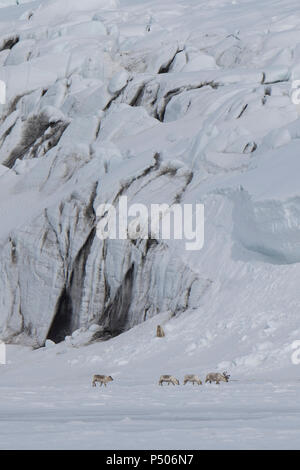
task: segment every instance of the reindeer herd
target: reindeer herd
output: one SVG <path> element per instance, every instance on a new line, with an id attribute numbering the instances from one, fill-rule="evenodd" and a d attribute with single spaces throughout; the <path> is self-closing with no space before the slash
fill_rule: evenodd
<path id="1" fill-rule="evenodd" d="M 222 374 L 220 373 L 211 373 L 207 374 L 205 381 L 205 383 L 210 382 L 208 383 L 216 382 L 216 384 L 220 384 L 221 381 L 225 382 L 229 382 L 230 374 L 229 376 L 225 370 Z M 159 380 L 159 385 L 162 385 L 164 381 L 165 382 L 169 384 L 171 383 L 174 385 L 180 385 L 180 383 L 178 379 L 171 375 L 162 375 Z M 184 378 L 183 385 L 184 385 L 189 382 L 193 383 L 193 386 L 195 383 L 202 386 L 202 382 L 201 380 L 197 375 L 193 374 L 189 374 L 184 376 Z"/>
<path id="2" fill-rule="evenodd" d="M 220 382 L 228 382 L 230 377 L 225 370 L 223 373 L 208 373 L 205 380 L 205 383 L 209 382 L 210 383 L 215 382 L 216 384 L 220 384 Z M 102 387 L 103 383 L 106 386 L 108 382 L 113 381 L 113 379 L 111 376 L 101 375 L 94 375 L 92 380 L 92 384 L 95 388 L 97 381 Z M 172 375 L 161 375 L 158 384 L 162 386 L 164 382 L 165 383 L 175 385 L 180 385 L 179 380 Z M 183 386 L 184 385 L 189 382 L 195 384 L 202 385 L 202 382 L 198 375 L 192 374 L 188 374 L 184 376 Z M 161 325 L 157 325 L 156 336 L 160 338 L 165 337 L 165 333 Z"/>
<path id="3" fill-rule="evenodd" d="M 221 381 L 225 382 L 229 382 L 230 374 L 229 376 L 225 370 L 223 373 L 210 373 L 206 375 L 205 383 L 209 382 L 210 383 L 214 382 L 219 385 Z M 106 386 L 108 382 L 113 381 L 113 379 L 111 376 L 101 375 L 94 375 L 92 380 L 92 384 L 95 388 L 97 381 L 102 387 L 103 383 Z M 164 383 L 176 385 L 180 385 L 179 380 L 172 375 L 161 375 L 158 384 L 162 386 Z M 190 382 L 194 384 L 202 385 L 201 379 L 197 375 L 189 374 L 184 376 L 183 384 Z"/>

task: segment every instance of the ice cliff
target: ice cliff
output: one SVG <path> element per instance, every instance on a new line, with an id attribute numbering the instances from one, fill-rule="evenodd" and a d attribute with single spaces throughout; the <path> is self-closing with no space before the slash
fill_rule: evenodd
<path id="1" fill-rule="evenodd" d="M 299 3 L 289 0 L 282 5 L 270 0 L 254 1 L 190 1 L 39 0 L 0 9 L 0 77 L 7 85 L 7 101 L 0 109 L 0 269 L 0 337 L 7 341 L 43 345 L 47 337 L 58 343 L 77 329 L 98 325 L 94 338 L 115 335 L 161 312 L 169 312 L 169 316 L 196 314 L 223 336 L 230 329 L 243 339 L 251 329 L 259 330 L 258 338 L 269 337 L 271 327 L 274 342 L 282 327 L 289 329 L 280 344 L 287 344 L 298 331 L 300 256 L 299 107 L 293 99 L 293 82 L 300 78 L 300 16 L 295 14 Z M 200 252 L 188 252 L 179 240 L 101 240 L 96 236 L 97 206 L 105 202 L 117 205 L 120 197 L 125 195 L 130 203 L 203 203 L 205 207 L 205 246 Z"/>

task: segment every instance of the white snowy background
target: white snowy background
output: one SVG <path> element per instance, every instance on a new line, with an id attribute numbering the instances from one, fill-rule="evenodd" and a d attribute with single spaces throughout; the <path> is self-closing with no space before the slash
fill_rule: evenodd
<path id="1" fill-rule="evenodd" d="M 300 10 L 298 0 L 171 0 L 38 0 L 33 2 L 0 0 L 0 79 L 7 83 L 7 104 L 0 107 L 0 337 L 7 342 L 7 364 L 0 366 L 0 449 L 89 449 L 300 448 L 300 366 L 292 364 L 293 342 L 300 339 L 300 184 L 300 108 L 292 99 L 292 81 L 300 79 Z M 122 193 L 132 202 L 154 203 L 203 203 L 205 207 L 205 246 L 200 252 L 186 252 L 184 241 L 160 241 L 152 245 L 122 241 L 101 242 L 94 236 L 96 207 L 102 202 L 116 202 Z M 229 371 L 232 381 L 218 385 L 157 387 L 160 374 L 174 374 L 181 382 L 185 373 L 197 373 L 203 380 L 208 371 Z M 48 339 L 59 339 L 58 328 L 50 328 L 65 309 L 70 315 L 66 340 L 55 344 Z M 97 325 L 125 333 L 108 340 L 85 345 L 98 330 Z M 113 375 L 114 381 L 105 388 L 91 388 L 93 373 Z M 163 324 L 167 337 L 155 338 L 156 324 Z"/>

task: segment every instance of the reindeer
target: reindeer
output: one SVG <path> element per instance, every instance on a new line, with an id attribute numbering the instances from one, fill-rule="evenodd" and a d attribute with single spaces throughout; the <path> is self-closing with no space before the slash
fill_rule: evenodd
<path id="1" fill-rule="evenodd" d="M 165 336 L 164 330 L 163 329 L 161 325 L 157 325 L 157 329 L 156 336 L 161 338 Z"/>
<path id="2" fill-rule="evenodd" d="M 103 384 L 104 384 L 106 388 L 106 384 L 111 381 L 113 381 L 113 378 L 111 376 L 99 375 L 95 375 L 93 376 L 92 385 L 94 387 L 96 387 L 96 382 L 99 382 L 101 387 L 102 385 Z"/>
<path id="3" fill-rule="evenodd" d="M 217 385 L 218 383 L 219 385 L 220 381 L 228 382 L 230 377 L 230 374 L 229 376 L 225 370 L 222 374 L 220 373 L 211 373 L 207 374 L 205 382 L 210 382 L 208 383 L 216 382 Z"/>
<path id="4" fill-rule="evenodd" d="M 163 386 L 162 385 L 163 382 L 167 382 L 169 386 L 170 382 L 171 383 L 174 385 L 180 385 L 179 381 L 174 376 L 170 375 L 162 375 L 159 380 L 159 385 Z"/>
<path id="5" fill-rule="evenodd" d="M 193 374 L 189 374 L 184 376 L 184 385 L 188 382 L 192 382 L 194 386 L 195 382 L 199 385 L 202 385 L 202 382 L 198 376 Z"/>

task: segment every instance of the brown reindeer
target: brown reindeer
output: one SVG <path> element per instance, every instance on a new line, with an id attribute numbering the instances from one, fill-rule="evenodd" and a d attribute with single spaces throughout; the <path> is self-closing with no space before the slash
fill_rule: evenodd
<path id="1" fill-rule="evenodd" d="M 189 374 L 184 376 L 184 385 L 188 382 L 192 382 L 194 386 L 195 383 L 199 384 L 197 385 L 202 385 L 202 382 L 198 376 L 193 374 Z"/>
<path id="2" fill-rule="evenodd" d="M 161 325 L 157 325 L 157 329 L 156 336 L 161 338 L 165 336 L 164 330 L 163 329 Z"/>
<path id="3" fill-rule="evenodd" d="M 205 382 L 210 382 L 208 383 L 216 382 L 217 385 L 218 383 L 219 385 L 220 381 L 227 382 L 229 381 L 230 375 L 229 376 L 225 370 L 222 374 L 220 373 L 211 373 L 207 374 Z"/>
<path id="4" fill-rule="evenodd" d="M 97 382 L 101 383 L 100 384 L 101 387 L 103 383 L 106 387 L 106 385 L 108 382 L 113 381 L 113 378 L 111 376 L 99 375 L 94 375 L 93 378 L 92 382 L 92 386 L 94 386 L 95 387 Z"/>
<path id="5" fill-rule="evenodd" d="M 159 380 L 159 385 L 162 385 L 163 381 L 164 382 L 168 383 L 168 386 L 171 382 L 174 385 L 180 385 L 178 379 L 171 375 L 162 375 Z"/>

